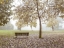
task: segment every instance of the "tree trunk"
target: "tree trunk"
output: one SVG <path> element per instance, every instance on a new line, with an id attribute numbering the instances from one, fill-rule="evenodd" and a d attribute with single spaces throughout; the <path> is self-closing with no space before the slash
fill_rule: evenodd
<path id="1" fill-rule="evenodd" d="M 39 34 L 39 38 L 41 38 L 42 34 L 42 30 L 41 19 L 39 17 L 39 21 L 40 29 Z"/>
<path id="2" fill-rule="evenodd" d="M 21 30 L 21 28 L 18 28 L 18 30 Z"/>
<path id="3" fill-rule="evenodd" d="M 36 0 L 37 8 L 37 12 L 39 20 L 39 28 L 40 26 L 39 31 L 39 38 L 41 38 L 42 34 L 42 30 L 41 25 L 42 27 L 41 22 L 41 17 L 39 15 L 38 4 L 38 0 Z"/>
<path id="4" fill-rule="evenodd" d="M 52 26 L 52 31 L 54 31 L 54 26 Z"/>

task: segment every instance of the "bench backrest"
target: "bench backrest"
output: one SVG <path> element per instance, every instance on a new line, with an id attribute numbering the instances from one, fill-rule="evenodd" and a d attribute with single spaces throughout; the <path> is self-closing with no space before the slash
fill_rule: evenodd
<path id="1" fill-rule="evenodd" d="M 27 33 L 15 33 L 15 36 L 29 36 L 29 35 L 28 31 Z"/>

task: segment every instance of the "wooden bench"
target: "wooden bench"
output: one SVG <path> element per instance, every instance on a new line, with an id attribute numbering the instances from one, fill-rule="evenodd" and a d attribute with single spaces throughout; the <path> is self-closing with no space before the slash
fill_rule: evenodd
<path id="1" fill-rule="evenodd" d="M 29 32 L 19 32 L 21 33 L 17 32 L 15 34 L 16 39 L 17 38 L 25 38 L 29 36 Z"/>

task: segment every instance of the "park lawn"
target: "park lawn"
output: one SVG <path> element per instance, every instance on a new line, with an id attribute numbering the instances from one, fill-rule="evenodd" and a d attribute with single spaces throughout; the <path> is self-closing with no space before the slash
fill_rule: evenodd
<path id="1" fill-rule="evenodd" d="M 17 30 L 0 30 L 0 35 L 12 36 L 15 36 L 15 32 L 30 32 L 32 31 L 24 30 L 21 31 Z"/>
<path id="2" fill-rule="evenodd" d="M 39 33 L 39 31 L 29 30 L 20 30 L 22 31 L 16 30 L 0 30 L 0 35 L 13 36 L 15 35 L 15 32 L 29 32 L 29 35 L 36 35 L 34 34 L 38 35 Z M 56 31 L 42 31 L 42 35 L 45 34 L 64 34 L 64 30 L 60 30 Z"/>
<path id="3" fill-rule="evenodd" d="M 15 30 L 0 30 L 0 35 L 12 36 L 14 36 Z"/>

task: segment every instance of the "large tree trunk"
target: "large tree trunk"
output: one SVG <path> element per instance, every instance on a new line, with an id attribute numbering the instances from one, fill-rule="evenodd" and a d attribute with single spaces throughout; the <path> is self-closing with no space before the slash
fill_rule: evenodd
<path id="1" fill-rule="evenodd" d="M 39 31 L 39 38 L 41 38 L 42 34 L 42 30 L 41 25 L 42 27 L 41 22 L 41 17 L 39 15 L 38 4 L 38 0 L 36 0 L 37 8 L 37 12 L 39 20 L 39 28 L 40 26 Z"/>

